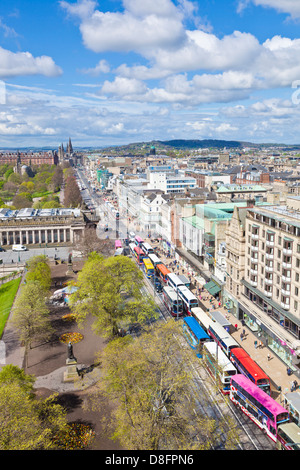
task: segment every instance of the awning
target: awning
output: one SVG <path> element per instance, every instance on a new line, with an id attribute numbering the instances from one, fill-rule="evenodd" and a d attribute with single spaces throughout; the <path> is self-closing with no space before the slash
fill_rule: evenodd
<path id="1" fill-rule="evenodd" d="M 204 285 L 204 288 L 212 295 L 214 295 L 221 291 L 221 287 L 217 285 L 214 281 L 211 281 Z"/>

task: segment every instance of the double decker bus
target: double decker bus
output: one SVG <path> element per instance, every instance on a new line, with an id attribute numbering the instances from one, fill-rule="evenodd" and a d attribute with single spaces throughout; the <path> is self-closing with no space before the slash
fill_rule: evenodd
<path id="1" fill-rule="evenodd" d="M 300 450 L 300 428 L 293 422 L 288 422 L 290 423 L 285 423 L 278 426 L 276 446 L 276 450 Z"/>
<path id="2" fill-rule="evenodd" d="M 179 298 L 177 294 L 173 289 L 173 288 L 169 286 L 165 286 L 163 289 L 163 301 L 171 315 L 174 317 L 181 316 L 183 315 L 183 307 L 181 299 Z"/>
<path id="3" fill-rule="evenodd" d="M 152 253 L 151 252 L 148 256 L 152 263 L 155 268 L 158 264 L 162 264 L 162 261 L 157 257 L 158 256 Z"/>
<path id="4" fill-rule="evenodd" d="M 149 258 L 143 258 L 143 265 L 147 278 L 152 278 L 150 277 L 154 276 L 154 267 Z"/>
<path id="5" fill-rule="evenodd" d="M 135 240 L 134 238 L 136 246 L 139 246 L 141 249 L 141 246 L 144 241 L 140 236 L 135 236 Z"/>
<path id="6" fill-rule="evenodd" d="M 200 326 L 196 320 L 192 317 L 185 317 L 183 320 L 183 329 L 184 335 L 188 343 L 192 349 L 196 351 L 197 357 L 201 358 L 203 353 L 203 346 L 205 342 L 210 341 L 210 337 Z"/>
<path id="7" fill-rule="evenodd" d="M 230 384 L 232 376 L 237 374 L 237 370 L 230 361 L 229 359 L 221 349 L 214 341 L 204 343 L 203 349 L 203 357 L 205 365 L 209 372 L 212 376 L 217 382 L 218 387 L 223 394 L 229 394 L 230 390 Z"/>
<path id="8" fill-rule="evenodd" d="M 167 281 L 168 285 L 172 287 L 175 291 L 176 293 L 179 286 L 183 286 L 184 285 L 181 279 L 174 273 L 172 273 L 170 272 L 167 277 Z"/>
<path id="9" fill-rule="evenodd" d="M 234 348 L 240 347 L 239 345 L 232 337 L 219 323 L 212 321 L 212 322 L 209 327 L 208 332 L 209 334 L 212 338 L 221 348 L 225 354 L 229 357 L 231 350 Z"/>
<path id="10" fill-rule="evenodd" d="M 148 255 L 152 253 L 153 255 L 154 251 L 152 247 L 149 243 L 143 242 L 141 246 L 141 247 L 145 253 L 146 254 Z"/>
<path id="11" fill-rule="evenodd" d="M 231 378 L 230 392 L 229 397 L 232 402 L 238 407 L 261 429 L 275 442 L 277 441 L 277 435 L 279 426 L 290 421 L 289 414 L 287 410 L 242 374 L 237 374 Z"/>
<path id="12" fill-rule="evenodd" d="M 198 322 L 203 329 L 208 333 L 208 330 L 210 325 L 213 321 L 209 316 L 208 314 L 203 311 L 200 307 L 196 307 L 191 309 L 191 314 Z"/>
<path id="13" fill-rule="evenodd" d="M 135 246 L 134 251 L 134 255 L 136 260 L 139 265 L 143 265 L 143 260 L 145 257 L 145 255 L 141 248 L 137 246 Z"/>
<path id="14" fill-rule="evenodd" d="M 270 395 L 271 393 L 271 388 L 270 379 L 244 349 L 240 347 L 236 347 L 230 351 L 230 359 L 239 372 L 244 375 L 265 392 Z"/>
<path id="15" fill-rule="evenodd" d="M 187 287 L 182 285 L 178 287 L 178 293 L 183 302 L 184 311 L 187 315 L 191 315 L 191 309 L 195 307 L 198 307 L 198 301 L 196 297 Z"/>
<path id="16" fill-rule="evenodd" d="M 161 263 L 162 264 L 157 264 L 155 268 L 156 270 L 157 276 L 165 283 L 167 283 L 167 276 L 170 272 L 170 271 L 165 265 Z"/>
<path id="17" fill-rule="evenodd" d="M 121 240 L 116 240 L 115 243 L 115 250 L 120 249 L 118 248 L 122 248 L 122 244 Z"/>

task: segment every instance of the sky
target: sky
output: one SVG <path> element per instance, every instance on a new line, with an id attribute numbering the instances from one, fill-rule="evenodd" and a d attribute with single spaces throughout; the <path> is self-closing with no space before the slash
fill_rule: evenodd
<path id="1" fill-rule="evenodd" d="M 100 147 L 156 140 L 187 139 L 219 139 L 263 143 L 300 144 L 300 0 L 37 0 L 0 0 L 0 148 L 43 147 L 57 147 L 71 138 L 74 147 Z"/>

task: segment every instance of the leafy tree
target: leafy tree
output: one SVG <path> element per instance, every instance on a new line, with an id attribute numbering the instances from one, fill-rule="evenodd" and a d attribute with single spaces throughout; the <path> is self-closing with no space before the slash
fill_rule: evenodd
<path id="1" fill-rule="evenodd" d="M 41 287 L 44 291 L 48 291 L 51 285 L 51 270 L 45 255 L 38 255 L 29 259 L 26 265 L 28 272 L 26 276 L 26 281 L 28 282 L 33 281 L 37 281 Z"/>
<path id="2" fill-rule="evenodd" d="M 34 341 L 48 341 L 53 332 L 49 317 L 49 311 L 46 305 L 45 291 L 41 287 L 40 283 L 36 281 L 31 281 L 23 286 L 19 295 L 16 300 L 13 312 L 13 318 L 12 320 L 17 331 L 20 340 L 25 346 L 26 358 L 28 349 L 31 348 Z"/>
<path id="3" fill-rule="evenodd" d="M 98 385 L 98 392 L 91 398 L 94 408 L 101 408 L 102 402 L 108 399 L 113 401 L 112 411 L 112 418 L 104 420 L 111 438 L 119 441 L 123 448 L 130 450 L 198 450 L 211 449 L 218 445 L 219 440 L 225 429 L 226 421 L 217 422 L 201 414 L 197 405 L 197 396 L 193 389 L 194 385 L 192 373 L 192 368 L 185 367 L 188 362 L 186 354 L 191 352 L 182 349 L 182 329 L 180 324 L 171 320 L 165 324 L 159 326 L 133 340 L 129 337 L 121 338 L 111 341 L 99 357 L 102 369 L 102 378 Z M 232 435 L 228 434 L 228 448 L 233 446 Z"/>
<path id="4" fill-rule="evenodd" d="M 67 425 L 66 416 L 66 411 L 56 401 L 56 394 L 44 400 L 36 399 L 33 388 L 34 384 L 34 380 L 33 376 L 27 376 L 22 369 L 11 365 L 3 367 L 0 373 L 0 421 L 2 425 L 0 428 L 0 450 L 40 450 L 55 449 L 55 436 L 65 430 Z"/>
<path id="5" fill-rule="evenodd" d="M 118 334 L 119 330 L 130 323 L 135 322 L 145 323 L 150 318 L 157 316 L 154 303 L 151 298 L 141 291 L 143 284 L 143 276 L 131 259 L 123 256 L 104 258 L 100 255 L 96 253 L 92 253 L 89 257 L 78 277 L 77 285 L 79 289 L 70 297 L 70 304 L 77 316 L 79 322 L 83 321 L 90 312 L 96 317 L 94 324 L 96 331 L 109 337 L 112 337 Z"/>

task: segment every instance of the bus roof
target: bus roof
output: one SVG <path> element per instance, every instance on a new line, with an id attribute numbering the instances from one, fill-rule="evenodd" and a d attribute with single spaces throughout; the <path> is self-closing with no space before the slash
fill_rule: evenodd
<path id="1" fill-rule="evenodd" d="M 215 312 L 211 312 L 211 314 L 210 314 L 213 320 L 217 321 L 219 323 L 224 327 L 225 326 L 231 326 L 231 324 L 220 311 L 213 311 Z"/>
<path id="2" fill-rule="evenodd" d="M 243 348 L 238 347 L 231 350 L 231 355 L 234 356 L 246 367 L 248 371 L 253 377 L 258 378 L 262 378 L 270 380 L 269 378 L 265 373 L 258 365 L 249 355 Z"/>
<path id="3" fill-rule="evenodd" d="M 150 258 L 152 262 L 160 264 L 161 263 L 162 263 L 160 259 L 157 257 L 158 256 L 152 253 L 150 253 L 148 257 Z"/>
<path id="4" fill-rule="evenodd" d="M 195 299 L 196 299 L 196 296 L 184 285 L 180 285 L 182 286 L 178 286 L 178 291 L 188 299 L 186 300 Z"/>
<path id="5" fill-rule="evenodd" d="M 183 320 L 190 328 L 198 339 L 210 339 L 210 338 L 207 334 L 200 326 L 196 320 L 192 317 L 185 317 Z"/>
<path id="6" fill-rule="evenodd" d="M 160 270 L 162 274 L 169 274 L 170 272 L 168 268 L 163 264 L 161 263 L 162 264 L 157 264 L 156 268 Z"/>
<path id="7" fill-rule="evenodd" d="M 285 434 L 287 436 L 290 438 L 290 443 L 299 443 L 300 441 L 300 429 L 298 425 L 294 422 L 286 422 L 288 423 L 283 423 L 279 425 L 278 429 L 281 429 Z M 299 444 L 298 447 L 299 449 Z"/>
<path id="8" fill-rule="evenodd" d="M 232 377 L 231 382 L 235 382 L 243 388 L 260 403 L 264 405 L 268 410 L 272 412 L 275 416 L 281 413 L 285 413 L 288 414 L 288 411 L 282 406 L 261 389 L 257 386 L 249 379 L 242 374 L 238 374 Z"/>
<path id="9" fill-rule="evenodd" d="M 148 258 L 144 258 L 143 261 L 145 265 L 148 269 L 154 269 L 154 267 L 150 259 Z"/>
<path id="10" fill-rule="evenodd" d="M 135 245 L 134 250 L 137 254 L 144 254 L 144 253 L 140 247 L 136 246 Z"/>
<path id="11" fill-rule="evenodd" d="M 145 241 L 139 236 L 135 236 L 135 240 L 140 243 L 141 243 Z"/>
<path id="12" fill-rule="evenodd" d="M 168 275 L 168 278 L 174 283 L 178 286 L 183 285 L 184 285 L 181 279 L 174 273 L 170 272 Z"/>
<path id="13" fill-rule="evenodd" d="M 193 307 L 191 310 L 192 314 L 196 316 L 195 317 L 199 319 L 200 323 L 202 323 L 207 330 L 212 322 L 212 321 L 208 315 L 208 314 L 203 311 L 200 307 Z"/>
<path id="14" fill-rule="evenodd" d="M 230 360 L 221 349 L 214 341 L 212 341 L 204 343 L 204 348 L 207 349 L 210 354 L 215 358 L 217 357 L 218 363 L 225 370 L 229 370 L 236 371 L 236 367 L 232 364 Z"/>
<path id="15" fill-rule="evenodd" d="M 168 296 L 173 300 L 177 300 L 177 294 L 173 289 L 173 288 L 169 286 L 165 286 L 163 289 L 163 291 L 165 291 Z M 179 302 L 181 302 L 181 299 L 179 299 Z"/>
<path id="16" fill-rule="evenodd" d="M 143 247 L 148 250 L 148 249 L 152 249 L 153 250 L 152 246 L 148 243 L 147 242 L 143 242 Z"/>
<path id="17" fill-rule="evenodd" d="M 300 393 L 298 392 L 289 392 L 284 395 L 284 397 L 289 404 L 291 404 L 292 407 L 299 412 L 300 410 Z"/>

